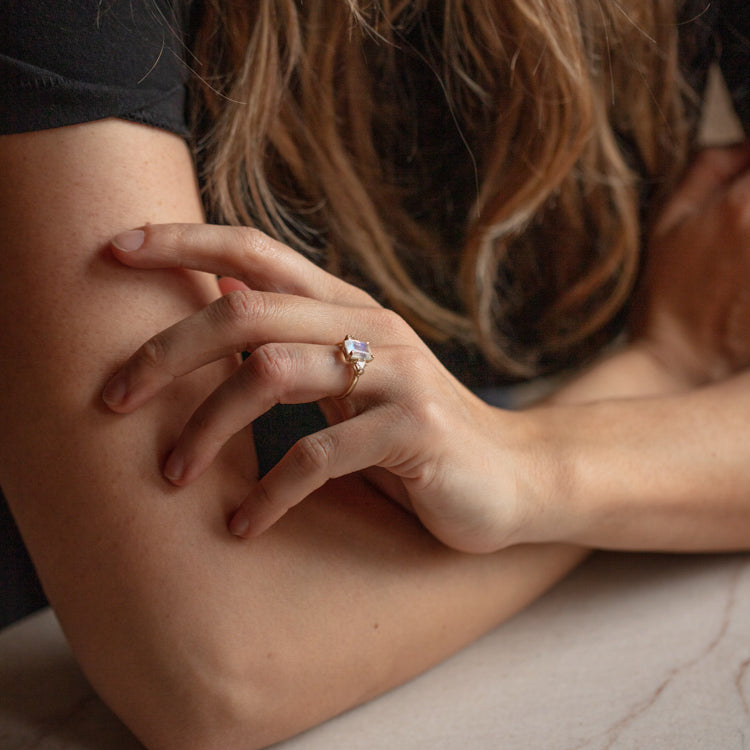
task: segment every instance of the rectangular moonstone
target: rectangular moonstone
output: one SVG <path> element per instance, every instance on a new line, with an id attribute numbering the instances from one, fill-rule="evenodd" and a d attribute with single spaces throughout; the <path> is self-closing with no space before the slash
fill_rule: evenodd
<path id="1" fill-rule="evenodd" d="M 368 362 L 372 360 L 373 356 L 368 342 L 359 341 L 347 337 L 343 343 L 343 352 L 348 362 Z"/>

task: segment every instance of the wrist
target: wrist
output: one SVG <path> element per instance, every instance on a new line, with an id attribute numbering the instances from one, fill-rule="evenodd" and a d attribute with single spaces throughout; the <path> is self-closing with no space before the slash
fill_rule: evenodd
<path id="1" fill-rule="evenodd" d="M 617 536 L 617 525 L 623 518 L 623 494 L 620 479 L 625 475 L 622 467 L 612 456 L 609 428 L 612 423 L 612 408 L 618 409 L 618 401 L 544 407 L 529 414 L 535 422 L 538 439 L 537 478 L 535 489 L 538 493 L 536 514 L 526 527 L 523 541 L 537 543 L 560 543 L 589 546 L 596 546 Z"/>
<path id="2" fill-rule="evenodd" d="M 569 410 L 556 407 L 538 406 L 512 415 L 515 426 L 514 442 L 516 446 L 515 478 L 517 521 L 512 539 L 503 545 L 529 543 L 562 542 L 569 541 L 569 532 L 571 528 L 570 507 L 568 500 L 571 483 L 570 466 L 564 433 L 559 428 L 559 412 Z"/>

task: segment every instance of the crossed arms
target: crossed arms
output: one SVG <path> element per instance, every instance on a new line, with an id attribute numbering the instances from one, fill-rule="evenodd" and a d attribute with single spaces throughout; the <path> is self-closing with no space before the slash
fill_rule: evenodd
<path id="1" fill-rule="evenodd" d="M 99 398 L 106 380 L 150 336 L 203 307 L 219 295 L 213 277 L 181 270 L 137 271 L 117 264 L 108 242 L 119 231 L 151 222 L 201 222 L 202 214 L 189 152 L 179 138 L 142 126 L 113 120 L 0 140 L 4 180 L 0 188 L 0 298 L 6 322 L 0 333 L 3 390 L 0 394 L 0 479 L 47 591 L 76 654 L 95 687 L 150 749 L 259 747 L 303 729 L 413 676 L 509 616 L 567 572 L 586 553 L 567 544 L 522 545 L 488 555 L 462 555 L 437 542 L 414 518 L 355 475 L 328 483 L 256 540 L 238 541 L 226 531 L 227 518 L 256 479 L 250 430 L 233 437 L 201 479 L 177 490 L 161 474 L 163 462 L 193 410 L 237 365 L 226 358 L 175 381 L 157 398 L 128 415 L 112 413 Z M 559 393 L 558 402 L 676 392 L 660 417 L 652 403 L 640 402 L 631 421 L 623 420 L 623 401 L 594 405 L 586 412 L 594 435 L 619 423 L 626 465 L 639 456 L 638 424 L 666 444 L 670 416 L 691 405 L 680 431 L 688 438 L 704 415 L 734 407 L 736 422 L 717 421 L 713 439 L 731 447 L 726 462 L 743 481 L 741 441 L 744 375 L 716 388 L 688 390 L 650 360 L 631 355 L 601 368 Z M 746 514 L 736 493 L 726 500 L 734 515 L 707 510 L 718 525 L 718 546 L 742 547 Z M 585 541 L 596 542 L 603 529 L 621 537 L 623 509 L 613 524 L 602 523 Z M 705 449 L 706 430 L 692 443 L 697 457 Z M 616 445 L 600 441 L 583 448 L 615 451 Z M 662 533 L 643 545 L 659 547 L 669 540 Z M 636 513 L 631 536 L 640 538 Z M 622 495 L 626 506 L 637 487 Z M 670 472 L 681 467 L 676 453 Z"/>

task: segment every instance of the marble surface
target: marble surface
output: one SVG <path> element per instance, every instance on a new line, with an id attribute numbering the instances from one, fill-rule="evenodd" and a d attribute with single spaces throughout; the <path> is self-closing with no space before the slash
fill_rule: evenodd
<path id="1" fill-rule="evenodd" d="M 397 690 L 278 746 L 275 750 L 428 750 L 637 750 L 750 750 L 750 556 L 665 556 L 598 553 L 528 609 L 435 669 Z M 138 750 L 141 746 L 92 693 L 74 661 L 51 611 L 47 610 L 0 632 L 0 749 L 8 750 Z"/>

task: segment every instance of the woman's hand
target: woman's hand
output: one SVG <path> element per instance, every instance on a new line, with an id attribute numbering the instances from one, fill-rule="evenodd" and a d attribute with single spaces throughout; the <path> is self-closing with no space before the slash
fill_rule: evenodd
<path id="1" fill-rule="evenodd" d="M 642 288 L 635 309 L 634 336 L 666 369 L 690 387 L 716 381 L 750 366 L 750 144 L 735 147 L 707 149 L 700 153 L 658 219 L 650 238 Z"/>
<path id="2" fill-rule="evenodd" d="M 330 427 L 301 439 L 257 484 L 230 521 L 230 529 L 239 536 L 259 535 L 292 507 L 330 479 L 363 470 L 383 490 L 416 513 L 427 528 L 447 545 L 466 551 L 490 551 L 517 541 L 533 503 L 531 486 L 540 487 L 543 477 L 530 421 L 522 414 L 508 414 L 484 404 L 450 375 L 411 328 L 398 315 L 381 307 L 366 293 L 325 272 L 285 246 L 252 229 L 192 225 L 148 226 L 116 238 L 113 250 L 119 260 L 137 268 L 185 267 L 231 277 L 223 286 L 230 291 L 210 305 L 147 341 L 108 383 L 103 398 L 115 412 L 130 412 L 147 401 L 169 382 L 214 360 L 247 350 L 249 357 L 193 414 L 164 466 L 164 475 L 177 486 L 190 483 L 208 467 L 225 441 L 277 403 L 319 402 Z M 375 357 L 350 391 L 355 373 L 337 345 L 348 335 L 369 342 Z"/>

